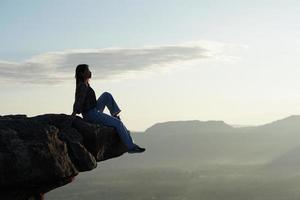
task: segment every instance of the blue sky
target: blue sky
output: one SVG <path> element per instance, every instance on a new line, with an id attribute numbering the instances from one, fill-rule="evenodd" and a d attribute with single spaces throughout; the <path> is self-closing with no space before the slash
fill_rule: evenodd
<path id="1" fill-rule="evenodd" d="M 123 108 L 122 116 L 129 129 L 143 130 L 157 122 L 173 120 L 221 120 L 233 124 L 260 124 L 290 115 L 300 113 L 300 97 L 298 52 L 300 43 L 299 35 L 300 5 L 299 1 L 204 1 L 188 0 L 140 1 L 136 0 L 102 1 L 60 1 L 56 0 L 32 1 L 9 1 L 1 0 L 0 5 L 0 41 L 1 45 L 0 54 L 1 105 L 0 109 L 2 114 L 23 113 L 34 115 L 50 112 L 70 113 L 74 96 L 74 83 L 73 79 L 76 62 L 84 62 L 91 64 L 92 78 L 92 85 L 98 96 L 105 91 L 111 92 Z"/>
<path id="2" fill-rule="evenodd" d="M 181 1 L 177 0 L 151 1 L 126 0 L 120 1 L 89 1 L 67 0 L 63 1 L 57 0 L 31 1 L 1 1 L 0 5 L 2 30 L 0 34 L 2 46 L 0 56 L 12 60 L 19 60 L 38 53 L 56 50 L 62 50 L 70 48 L 97 48 L 113 46 L 127 47 L 148 44 L 156 44 L 189 40 L 205 39 L 232 42 L 250 40 L 249 32 L 253 32 L 254 36 L 266 29 L 275 29 L 290 28 L 291 22 L 297 18 L 299 11 L 299 4 L 295 1 L 200 1 L 195 0 Z"/>

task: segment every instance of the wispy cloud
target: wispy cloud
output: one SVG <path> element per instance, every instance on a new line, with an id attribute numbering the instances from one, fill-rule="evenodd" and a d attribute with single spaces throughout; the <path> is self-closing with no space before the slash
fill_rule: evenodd
<path id="1" fill-rule="evenodd" d="M 74 80 L 76 66 L 81 63 L 89 64 L 92 71 L 97 71 L 93 75 L 92 79 L 107 79 L 116 75 L 128 72 L 148 71 L 163 68 L 170 68 L 199 59 L 218 59 L 218 55 L 223 51 L 224 45 L 219 43 L 192 42 L 188 42 L 183 44 L 152 46 L 147 46 L 139 48 L 114 48 L 92 49 L 85 49 L 67 50 L 59 52 L 49 52 L 34 56 L 31 58 L 21 62 L 14 62 L 0 61 L 0 80 L 5 81 L 10 81 L 18 83 L 43 84 L 60 84 L 66 81 Z"/>

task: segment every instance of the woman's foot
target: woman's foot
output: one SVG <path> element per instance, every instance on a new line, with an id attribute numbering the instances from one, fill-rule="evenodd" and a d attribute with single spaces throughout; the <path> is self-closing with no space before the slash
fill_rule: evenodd
<path id="1" fill-rule="evenodd" d="M 128 150 L 128 153 L 141 153 L 145 151 L 145 148 L 140 147 L 137 145 L 135 145 L 135 147 L 131 149 Z"/>

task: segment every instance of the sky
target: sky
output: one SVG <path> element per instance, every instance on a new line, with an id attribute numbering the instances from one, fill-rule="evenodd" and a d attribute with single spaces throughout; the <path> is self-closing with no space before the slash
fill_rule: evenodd
<path id="1" fill-rule="evenodd" d="M 179 120 L 222 120 L 226 123 L 238 125 L 259 125 L 300 113 L 300 72 L 298 54 L 300 47 L 300 2 L 288 0 L 217 0 L 213 1 L 199 0 L 112 0 L 108 1 L 94 0 L 26 0 L 0 0 L 0 100 L 0 115 L 13 114 L 24 114 L 31 116 L 49 113 L 60 113 L 71 114 L 75 96 L 75 69 L 77 64 L 84 63 L 89 64 L 92 75 L 90 83 L 98 98 L 105 91 L 111 93 L 121 109 L 120 117 L 129 130 L 143 131 L 154 124 L 160 122 Z M 106 107 L 104 113 L 109 113 Z"/>

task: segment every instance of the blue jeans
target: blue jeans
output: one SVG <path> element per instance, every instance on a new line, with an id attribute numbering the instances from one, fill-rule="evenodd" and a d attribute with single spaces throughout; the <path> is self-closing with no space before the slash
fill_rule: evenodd
<path id="1" fill-rule="evenodd" d="M 131 137 L 129 132 L 123 123 L 123 122 L 116 118 L 112 116 L 113 115 L 117 114 L 121 111 L 119 107 L 115 101 L 112 95 L 108 92 L 103 92 L 97 100 L 97 106 L 87 111 L 82 113 L 83 118 L 92 123 L 98 123 L 102 124 L 106 126 L 110 126 L 115 127 L 121 139 L 128 149 L 133 149 L 136 145 Z M 106 105 L 111 115 L 105 114 L 107 113 L 102 113 Z"/>

